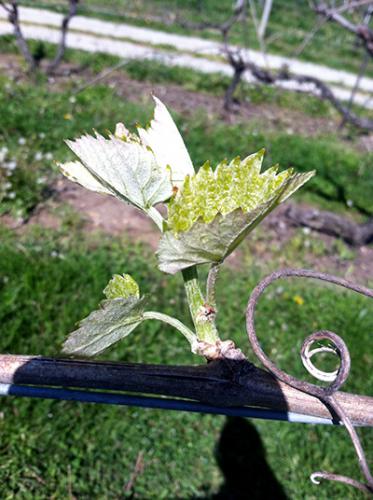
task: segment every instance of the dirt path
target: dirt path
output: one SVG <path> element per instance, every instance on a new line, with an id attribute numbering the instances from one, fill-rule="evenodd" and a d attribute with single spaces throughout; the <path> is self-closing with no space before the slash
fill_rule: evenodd
<path id="1" fill-rule="evenodd" d="M 187 67 L 203 73 L 219 73 L 232 76 L 232 68 L 222 60 L 218 60 L 221 55 L 221 43 L 200 38 L 180 35 L 118 23 L 113 23 L 83 16 L 73 17 L 67 39 L 68 47 L 96 53 L 105 53 L 128 59 L 156 60 L 168 65 Z M 268 54 L 264 57 L 262 53 L 252 50 L 246 50 L 245 57 L 264 67 L 278 69 L 286 65 L 293 73 L 317 77 L 328 83 L 337 98 L 348 101 L 356 79 L 355 74 L 280 56 Z M 63 15 L 43 9 L 20 7 L 20 16 L 24 35 L 29 38 L 58 44 L 60 37 L 59 28 Z M 373 110 L 372 94 L 373 90 L 373 79 L 365 77 L 361 79 L 359 86 L 360 91 L 355 95 L 355 103 Z M 12 27 L 7 21 L 7 13 L 0 6 L 0 34 L 12 34 Z M 311 86 L 300 85 L 294 82 L 279 83 L 283 88 L 314 93 L 315 89 Z M 250 82 L 254 81 L 253 77 L 246 73 L 244 78 Z M 172 47 L 172 50 L 161 49 L 160 45 Z"/>
<path id="2" fill-rule="evenodd" d="M 152 248 L 156 249 L 159 238 L 159 232 L 151 220 L 136 208 L 125 204 L 111 196 L 104 196 L 91 191 L 86 190 L 77 184 L 73 183 L 66 179 L 60 179 L 55 186 L 56 192 L 55 199 L 57 203 L 68 203 L 77 213 L 82 215 L 85 220 L 85 229 L 88 231 L 97 230 L 101 230 L 109 234 L 117 235 L 126 234 L 131 239 L 148 243 Z M 42 209 L 32 217 L 30 223 L 41 223 L 49 210 Z"/>

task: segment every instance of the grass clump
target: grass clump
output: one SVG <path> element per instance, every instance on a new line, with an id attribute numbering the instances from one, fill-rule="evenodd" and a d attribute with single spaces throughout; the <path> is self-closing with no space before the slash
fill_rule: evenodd
<path id="1" fill-rule="evenodd" d="M 11 153 L 5 145 L 0 150 L 0 215 L 11 212 L 13 216 L 21 219 L 28 216 L 37 205 L 41 201 L 51 195 L 50 183 L 53 175 L 49 164 L 53 159 L 53 154 L 50 152 L 41 153 L 34 142 L 35 149 L 30 149 L 25 138 L 21 136 L 18 140 L 18 147 Z M 43 138 L 42 133 L 39 139 Z"/>

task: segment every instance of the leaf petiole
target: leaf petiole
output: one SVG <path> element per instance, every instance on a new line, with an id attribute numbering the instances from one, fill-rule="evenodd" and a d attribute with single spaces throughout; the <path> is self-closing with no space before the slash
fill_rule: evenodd
<path id="1" fill-rule="evenodd" d="M 168 315 L 154 311 L 147 311 L 142 314 L 142 320 L 155 319 L 161 321 L 172 326 L 182 333 L 189 342 L 192 347 L 195 345 L 198 340 L 194 332 L 181 322 L 177 319 Z"/>

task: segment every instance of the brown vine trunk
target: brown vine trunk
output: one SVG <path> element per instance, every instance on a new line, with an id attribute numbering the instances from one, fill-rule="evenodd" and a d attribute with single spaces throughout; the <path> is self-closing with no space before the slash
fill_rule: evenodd
<path id="1" fill-rule="evenodd" d="M 9 21 L 13 26 L 15 38 L 20 51 L 24 58 L 28 66 L 28 70 L 30 73 L 34 72 L 37 68 L 37 63 L 35 59 L 30 51 L 27 43 L 24 37 L 20 26 L 19 17 L 18 5 L 16 0 L 12 0 L 8 6 L 5 2 L 1 1 L 0 4 L 7 12 Z"/>
<path id="2" fill-rule="evenodd" d="M 58 67 L 62 61 L 65 53 L 66 47 L 66 40 L 69 24 L 72 18 L 76 15 L 78 6 L 79 0 L 69 0 L 69 11 L 63 19 L 61 27 L 61 37 L 60 42 L 58 46 L 56 55 L 54 59 L 50 64 L 47 69 L 47 74 L 52 74 Z"/>
<path id="3" fill-rule="evenodd" d="M 323 211 L 316 209 L 303 208 L 295 205 L 290 205 L 285 214 L 292 224 L 297 225 L 305 226 L 317 231 L 341 238 L 350 244 L 356 246 L 361 246 L 373 242 L 373 218 L 363 224 L 358 224 L 353 221 L 333 212 Z"/>
<path id="4" fill-rule="evenodd" d="M 244 70 L 239 68 L 234 68 L 234 73 L 232 78 L 225 92 L 224 99 L 224 109 L 229 112 L 232 108 L 234 100 L 234 94 L 236 90 L 236 89 L 241 81 Z"/>

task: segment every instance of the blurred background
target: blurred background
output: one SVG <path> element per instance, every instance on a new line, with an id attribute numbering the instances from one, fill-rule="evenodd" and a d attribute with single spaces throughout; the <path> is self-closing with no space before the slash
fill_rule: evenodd
<path id="1" fill-rule="evenodd" d="M 68 332 L 101 301 L 103 288 L 114 273 L 131 273 L 150 298 L 153 307 L 190 323 L 181 278 L 161 274 L 154 253 L 159 238 L 156 228 L 138 212 L 114 199 L 87 191 L 61 177 L 56 163 L 73 158 L 64 141 L 94 130 L 105 134 L 121 121 L 134 130 L 137 123 L 147 124 L 152 117 L 152 93 L 162 99 L 176 120 L 197 169 L 208 159 L 212 164 L 266 148 L 265 168 L 278 162 L 282 168 L 295 167 L 297 171 L 316 170 L 317 174 L 292 200 L 272 213 L 225 263 L 218 286 L 218 325 L 223 338 L 232 338 L 254 363 L 246 338 L 244 315 L 249 293 L 262 276 L 279 267 L 305 267 L 333 273 L 369 286 L 373 283 L 373 1 L 240 0 L 146 0 L 19 1 L 0 1 L 0 353 L 60 356 L 61 345 Z M 336 484 L 312 485 L 308 476 L 315 470 L 327 470 L 360 478 L 353 449 L 343 429 L 149 410 L 3 398 L 0 410 L 0 492 L 2 498 L 238 498 L 361 498 L 355 490 Z M 305 376 L 298 353 L 304 337 L 317 329 L 329 329 L 341 335 L 351 350 L 352 370 L 344 390 L 368 395 L 373 383 L 373 308 L 368 299 L 332 287 L 299 280 L 273 284 L 258 306 L 258 333 L 268 354 L 283 368 L 299 377 Z M 173 329 L 149 321 L 100 358 L 141 363 L 192 364 L 204 362 L 190 353 L 188 344 Z M 366 449 L 373 436 L 371 429 L 359 432 Z"/>

